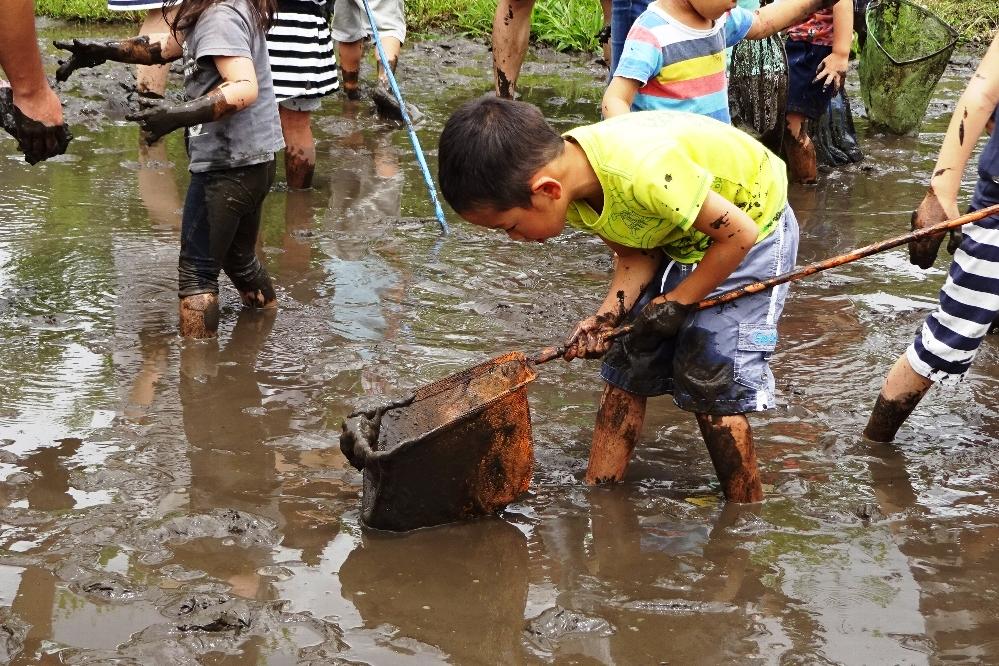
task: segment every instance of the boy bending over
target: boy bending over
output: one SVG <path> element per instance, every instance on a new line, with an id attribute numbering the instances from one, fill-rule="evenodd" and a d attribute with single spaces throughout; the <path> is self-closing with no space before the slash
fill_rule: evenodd
<path id="1" fill-rule="evenodd" d="M 504 231 L 514 240 L 542 241 L 560 234 L 566 224 L 599 236 L 618 257 L 608 294 L 595 314 L 579 323 L 568 341 L 566 359 L 606 356 L 601 374 L 607 383 L 598 412 L 586 480 L 588 484 L 621 480 L 642 427 L 647 397 L 670 393 L 679 407 L 695 414 L 727 500 L 749 503 L 763 499 L 748 414 L 774 405 L 774 379 L 767 362 L 777 343 L 777 326 L 788 285 L 747 297 L 724 307 L 695 311 L 694 304 L 710 295 L 785 272 L 794 265 L 798 241 L 797 222 L 786 200 L 785 164 L 755 140 L 729 125 L 700 115 L 670 111 L 642 111 L 557 134 L 533 105 L 489 97 L 466 102 L 446 123 L 439 144 L 439 178 L 444 197 L 463 218 L 475 224 Z M 635 325 L 632 333 L 611 343 L 606 334 L 627 320 Z"/>

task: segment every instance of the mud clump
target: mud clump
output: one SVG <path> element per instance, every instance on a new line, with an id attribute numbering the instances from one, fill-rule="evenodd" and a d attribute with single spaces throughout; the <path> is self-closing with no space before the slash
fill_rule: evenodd
<path id="1" fill-rule="evenodd" d="M 24 641 L 31 626 L 18 617 L 8 608 L 0 608 L 0 663 L 9 663 L 23 650 Z"/>
<path id="2" fill-rule="evenodd" d="M 234 509 L 217 509 L 208 514 L 177 517 L 167 521 L 159 527 L 148 532 L 139 539 L 145 545 L 187 541 L 202 538 L 235 538 L 239 545 L 246 546 L 259 544 L 274 545 L 280 540 L 280 536 L 276 531 L 276 523 L 267 519 Z"/>
<path id="3" fill-rule="evenodd" d="M 70 586 L 74 592 L 98 601 L 111 602 L 130 602 L 143 597 L 144 587 L 135 585 L 115 574 L 104 574 L 99 576 L 92 576 L 82 581 L 75 582 Z"/>
<path id="4" fill-rule="evenodd" d="M 527 640 L 538 648 L 547 651 L 552 651 L 562 639 L 577 634 L 582 634 L 594 636 L 609 636 L 615 634 L 615 628 L 606 620 L 602 618 L 588 615 L 559 606 L 555 606 L 544 611 L 539 615 L 528 622 L 525 632 Z"/>

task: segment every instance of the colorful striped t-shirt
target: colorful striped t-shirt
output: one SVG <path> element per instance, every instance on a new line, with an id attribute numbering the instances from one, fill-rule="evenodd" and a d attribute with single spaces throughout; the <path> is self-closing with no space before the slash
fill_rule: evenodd
<path id="1" fill-rule="evenodd" d="M 704 30 L 688 27 L 670 16 L 653 3 L 635 22 L 628 35 L 620 62 L 613 76 L 637 80 L 643 84 L 634 98 L 631 110 L 677 110 L 706 115 L 727 123 L 731 122 L 728 104 L 725 49 L 744 39 L 753 24 L 753 13 L 737 7 L 720 17 L 711 28 Z"/>

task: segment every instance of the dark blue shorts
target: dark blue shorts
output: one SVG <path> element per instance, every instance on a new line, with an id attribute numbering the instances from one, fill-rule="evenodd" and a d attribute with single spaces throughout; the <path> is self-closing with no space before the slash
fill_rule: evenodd
<path id="1" fill-rule="evenodd" d="M 678 407 L 691 412 L 718 415 L 740 414 L 764 410 L 775 406 L 775 381 L 768 362 L 777 344 L 777 321 L 782 311 L 789 284 L 783 284 L 773 289 L 746 296 L 731 303 L 696 312 L 688 316 L 676 337 L 663 340 L 652 362 L 641 364 L 626 362 L 617 367 L 605 361 L 601 371 L 602 378 L 609 383 L 636 395 L 649 396 L 672 394 Z M 743 261 L 712 295 L 776 276 L 794 268 L 798 244 L 798 225 L 791 209 L 788 205 L 774 232 L 753 247 Z M 696 264 L 680 264 L 667 258 L 628 316 L 633 317 L 654 297 L 672 290 L 695 269 Z M 706 379 L 713 386 L 724 385 L 722 390 L 712 389 L 709 395 L 704 389 Z"/>
<path id="2" fill-rule="evenodd" d="M 787 40 L 785 45 L 788 60 L 789 82 L 787 105 L 787 112 L 799 112 L 810 119 L 817 120 L 826 112 L 830 101 L 836 93 L 832 86 L 825 87 L 821 81 L 813 82 L 820 68 L 822 60 L 832 53 L 832 46 L 812 44 L 805 41 Z"/>

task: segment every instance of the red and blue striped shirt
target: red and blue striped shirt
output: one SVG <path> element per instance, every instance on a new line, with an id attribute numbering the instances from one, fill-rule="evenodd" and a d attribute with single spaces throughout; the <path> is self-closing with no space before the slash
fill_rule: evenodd
<path id="1" fill-rule="evenodd" d="M 614 76 L 637 80 L 643 84 L 633 100 L 632 110 L 676 110 L 706 115 L 727 123 L 731 122 L 728 103 L 725 49 L 742 40 L 753 25 L 753 12 L 736 7 L 718 19 L 711 28 L 705 30 L 692 28 L 681 23 L 653 3 L 637 20 L 628 35 L 620 61 Z"/>

